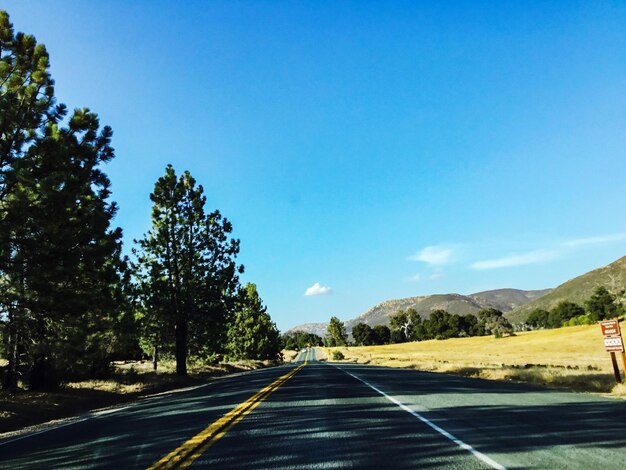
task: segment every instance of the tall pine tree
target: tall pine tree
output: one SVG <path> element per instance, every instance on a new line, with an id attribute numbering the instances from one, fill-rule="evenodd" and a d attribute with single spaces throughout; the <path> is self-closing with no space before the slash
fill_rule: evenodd
<path id="1" fill-rule="evenodd" d="M 58 381 L 63 375 L 106 370 L 109 323 L 112 313 L 120 303 L 121 230 L 109 228 L 116 211 L 115 204 L 108 202 L 110 182 L 99 167 L 113 158 L 113 150 L 110 145 L 111 129 L 107 127 L 101 129 L 96 115 L 86 109 L 75 110 L 66 122 L 66 106 L 55 104 L 53 82 L 48 71 L 49 61 L 47 51 L 31 36 L 14 33 L 6 12 L 0 13 L 0 315 L 6 316 L 8 366 L 4 382 L 6 388 L 15 388 L 21 361 L 26 368 L 31 389 L 43 388 Z"/>
<path id="2" fill-rule="evenodd" d="M 248 283 L 240 292 L 237 308 L 233 321 L 229 329 L 228 351 L 230 356 L 236 359 L 274 360 L 280 358 L 281 350 L 281 341 L 280 334 L 276 326 L 272 321 L 259 295 L 255 284 Z"/>
<path id="3" fill-rule="evenodd" d="M 155 351 L 168 341 L 161 335 L 174 331 L 174 353 L 176 360 L 176 371 L 178 375 L 187 375 L 187 360 L 190 350 L 195 355 L 204 356 L 222 349 L 226 331 L 226 326 L 232 311 L 239 282 L 238 274 L 243 272 L 243 266 L 237 266 L 235 259 L 239 251 L 239 240 L 228 238 L 232 230 L 232 224 L 217 211 L 206 214 L 204 207 L 206 203 L 203 187 L 187 172 L 178 177 L 173 167 L 169 165 L 164 176 L 159 178 L 150 197 L 153 203 L 152 216 L 152 229 L 140 240 L 135 269 L 144 311 L 145 324 L 152 325 L 149 337 L 143 340 L 154 341 L 153 347 Z M 147 308 L 152 308 L 152 313 L 147 313 Z"/>
<path id="4" fill-rule="evenodd" d="M 4 379 L 4 388 L 12 388 L 16 386 L 23 346 L 28 341 L 24 336 L 27 312 L 23 301 L 25 260 L 24 246 L 19 243 L 25 230 L 24 212 L 30 207 L 24 200 L 17 201 L 14 193 L 20 189 L 14 163 L 22 158 L 34 140 L 41 135 L 42 127 L 47 120 L 56 118 L 57 111 L 63 112 L 63 108 L 54 106 L 54 83 L 48 71 L 49 63 L 48 53 L 43 45 L 37 43 L 33 36 L 14 32 L 7 13 L 0 9 L 0 315 L 5 316 L 6 351 L 9 364 Z"/>

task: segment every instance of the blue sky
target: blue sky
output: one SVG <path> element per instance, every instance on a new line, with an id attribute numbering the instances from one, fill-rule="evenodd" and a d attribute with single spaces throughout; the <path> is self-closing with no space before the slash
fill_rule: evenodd
<path id="1" fill-rule="evenodd" d="M 468 293 L 502 287 L 529 289 L 550 287 L 626 255 L 626 3 L 616 2 L 327 2 L 3 1 L 17 30 L 33 34 L 49 48 L 58 99 L 72 107 L 90 106 L 113 130 L 117 159 L 106 167 L 120 211 L 116 221 L 125 231 L 126 249 L 149 228 L 150 192 L 168 162 L 179 171 L 188 169 L 206 189 L 209 208 L 218 208 L 231 219 L 242 244 L 240 261 L 246 265 L 245 281 L 254 281 L 281 330 L 306 322 L 326 321 L 332 314 L 348 320 L 386 299 L 446 292 Z"/>

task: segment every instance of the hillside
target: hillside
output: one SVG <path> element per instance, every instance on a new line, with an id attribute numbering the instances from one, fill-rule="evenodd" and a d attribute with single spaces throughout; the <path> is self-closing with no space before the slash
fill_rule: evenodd
<path id="1" fill-rule="evenodd" d="M 514 289 L 498 289 L 471 294 L 469 297 L 473 298 L 480 302 L 487 304 L 503 312 L 507 312 L 531 302 L 549 293 L 553 289 L 533 290 L 529 291 Z"/>
<path id="2" fill-rule="evenodd" d="M 622 289 L 626 283 L 626 257 L 622 257 L 616 261 L 606 266 L 594 270 L 570 280 L 559 286 L 547 294 L 531 302 L 521 306 L 506 314 L 508 319 L 513 322 L 521 322 L 525 321 L 531 311 L 537 308 L 549 310 L 554 307 L 560 302 L 565 300 L 577 303 L 582 306 L 586 300 L 590 297 L 598 286 L 602 285 L 608 288 L 609 290 Z"/>
<path id="3" fill-rule="evenodd" d="M 551 290 L 528 291 L 513 289 L 498 289 L 471 294 L 467 296 L 456 294 L 440 294 L 425 296 L 419 296 L 385 301 L 376 305 L 357 317 L 345 322 L 347 331 L 350 332 L 357 323 L 365 323 L 371 326 L 389 323 L 389 316 L 396 313 L 400 310 L 415 309 L 421 317 L 427 318 L 433 310 L 442 309 L 454 314 L 464 315 L 477 312 L 484 308 L 495 308 L 504 312 L 508 312 L 520 306 L 539 298 Z M 297 326 L 287 331 L 304 331 L 324 336 L 328 323 L 311 323 Z"/>
<path id="4" fill-rule="evenodd" d="M 388 324 L 389 316 L 395 314 L 400 310 L 415 309 L 421 317 L 425 318 L 429 316 L 432 310 L 440 309 L 444 309 L 452 313 L 463 315 L 475 312 L 481 309 L 485 303 L 480 300 L 458 294 L 436 294 L 438 295 L 422 296 L 393 300 L 389 300 L 376 305 L 361 315 L 353 319 L 346 322 L 346 326 L 349 332 L 353 326 L 359 323 L 365 323 L 371 326 L 383 324 Z"/>
<path id="5" fill-rule="evenodd" d="M 324 338 L 329 323 L 308 323 L 306 324 L 299 325 L 286 331 L 285 333 L 292 333 L 298 331 L 302 331 L 314 334 Z"/>

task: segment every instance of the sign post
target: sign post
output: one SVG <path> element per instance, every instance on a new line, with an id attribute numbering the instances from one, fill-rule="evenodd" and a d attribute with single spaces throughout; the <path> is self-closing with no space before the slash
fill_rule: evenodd
<path id="1" fill-rule="evenodd" d="M 615 378 L 617 383 L 622 383 L 621 376 L 615 352 L 619 352 L 621 355 L 626 377 L 626 357 L 623 340 L 622 338 L 618 319 L 607 320 L 600 323 L 601 328 L 604 336 L 604 342 L 605 350 L 610 353 Z"/>

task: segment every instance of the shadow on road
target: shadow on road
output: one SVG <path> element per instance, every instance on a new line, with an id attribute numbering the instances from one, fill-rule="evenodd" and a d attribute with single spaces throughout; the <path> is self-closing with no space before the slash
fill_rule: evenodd
<path id="1" fill-rule="evenodd" d="M 376 392 L 342 371 L 330 365 L 315 363 L 307 366 L 266 399 L 263 403 L 205 452 L 193 465 L 248 469 L 257 468 L 485 468 L 483 463 Z M 527 385 L 475 380 L 441 374 L 363 366 L 341 366 L 408 404 L 415 404 L 418 412 L 482 452 L 496 459 L 514 457 L 515 467 L 564 467 L 611 468 L 611 462 L 626 462 L 626 403 L 582 395 L 561 393 Z M 0 467 L 5 468 L 144 468 L 172 450 L 282 374 L 287 369 L 281 368 L 224 380 L 191 392 L 143 403 L 120 412 L 63 428 L 0 447 Z"/>

